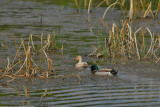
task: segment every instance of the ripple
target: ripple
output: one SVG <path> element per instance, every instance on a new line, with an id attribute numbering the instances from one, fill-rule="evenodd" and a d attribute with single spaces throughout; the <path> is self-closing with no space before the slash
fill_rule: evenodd
<path id="1" fill-rule="evenodd" d="M 144 85 L 140 84 L 141 85 L 135 85 L 137 86 L 136 88 L 131 86 L 126 86 L 115 89 L 114 88 L 110 89 L 108 89 L 105 87 L 100 87 L 102 88 L 89 86 L 81 88 L 70 88 L 72 89 L 67 88 L 62 90 L 63 89 L 58 90 L 58 89 L 50 93 L 51 94 L 53 94 L 49 97 L 53 100 L 46 102 L 50 105 L 58 106 L 59 105 L 64 106 L 62 105 L 69 106 L 94 106 L 98 105 L 105 106 L 107 105 L 112 106 L 131 106 L 129 105 L 135 106 L 140 105 L 138 106 L 154 105 L 156 106 L 160 100 L 160 89 L 158 88 L 156 88 L 152 89 L 153 86 L 148 85 Z"/>

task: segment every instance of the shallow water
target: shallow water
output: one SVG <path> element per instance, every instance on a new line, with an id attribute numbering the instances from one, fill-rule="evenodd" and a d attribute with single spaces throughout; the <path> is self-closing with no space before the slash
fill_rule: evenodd
<path id="1" fill-rule="evenodd" d="M 21 38 L 28 39 L 29 34 L 41 35 L 41 33 L 48 34 L 52 33 L 53 31 L 60 32 L 61 37 L 61 41 L 64 45 L 64 55 L 60 55 L 56 54 L 48 53 L 49 57 L 53 59 L 57 73 L 62 74 L 79 74 L 82 79 L 80 83 L 78 77 L 74 77 L 47 79 L 41 79 L 37 78 L 29 79 L 17 78 L 6 86 L 0 86 L 0 106 L 69 106 L 130 106 L 160 106 L 160 101 L 159 64 L 155 66 L 155 63 L 142 63 L 124 61 L 123 63 L 115 64 L 108 63 L 100 66 L 100 68 L 109 67 L 113 67 L 119 70 L 119 74 L 115 77 L 95 76 L 89 73 L 89 68 L 82 71 L 76 70 L 74 66 L 76 62 L 72 61 L 76 55 L 82 55 L 85 61 L 86 61 L 90 64 L 103 61 L 105 59 L 98 59 L 85 56 L 89 54 L 95 49 L 92 47 L 96 46 L 97 37 L 93 31 L 100 24 L 98 18 L 102 16 L 105 9 L 101 7 L 93 10 L 89 16 L 84 8 L 81 12 L 77 12 L 77 10 L 69 6 L 64 6 L 52 4 L 48 2 L 41 2 L 20 0 L 14 0 L 14 2 L 9 0 L 0 0 L 0 43 L 8 47 L 8 48 L 0 47 L 0 59 L 5 61 L 3 61 L 2 65 L 5 65 L 7 56 L 11 59 L 13 59 L 16 53 L 16 49 L 12 38 L 10 35 L 14 34 L 17 41 Z M 154 21 L 148 20 L 138 20 L 133 23 L 136 29 L 140 26 L 144 26 L 148 25 L 152 31 L 159 32 L 159 20 L 155 19 Z M 116 10 L 111 15 L 107 15 L 105 20 L 111 26 L 112 23 L 120 24 L 121 12 L 122 11 Z M 40 14 L 42 14 L 42 25 L 41 21 Z M 3 83 L 4 81 L 2 78 L 0 81 Z"/>

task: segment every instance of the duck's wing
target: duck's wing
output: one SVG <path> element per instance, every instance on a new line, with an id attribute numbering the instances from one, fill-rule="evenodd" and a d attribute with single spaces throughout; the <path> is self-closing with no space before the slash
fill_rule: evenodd
<path id="1" fill-rule="evenodd" d="M 87 62 L 83 62 L 82 65 L 84 66 L 88 66 Z"/>
<path id="2" fill-rule="evenodd" d="M 114 69 L 102 69 L 98 70 L 98 72 L 109 72 L 113 70 Z"/>

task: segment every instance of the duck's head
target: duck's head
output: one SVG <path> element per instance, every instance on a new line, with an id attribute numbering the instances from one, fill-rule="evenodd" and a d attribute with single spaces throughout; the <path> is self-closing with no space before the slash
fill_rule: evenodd
<path id="1" fill-rule="evenodd" d="M 96 70 L 100 70 L 99 69 L 97 65 L 93 65 L 92 64 L 91 69 L 92 72 Z"/>
<path id="2" fill-rule="evenodd" d="M 76 56 L 74 60 L 79 60 L 80 61 L 81 60 L 82 62 L 82 57 L 80 56 Z"/>

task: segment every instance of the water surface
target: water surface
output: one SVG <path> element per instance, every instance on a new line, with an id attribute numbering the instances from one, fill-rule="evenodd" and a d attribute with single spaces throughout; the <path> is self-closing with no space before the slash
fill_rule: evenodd
<path id="1" fill-rule="evenodd" d="M 41 35 L 41 33 L 50 34 L 54 31 L 61 34 L 61 41 L 64 45 L 64 55 L 60 55 L 51 53 L 47 53 L 51 59 L 53 59 L 57 73 L 62 74 L 77 74 L 81 76 L 81 81 L 79 84 L 79 79 L 76 77 L 45 79 L 34 78 L 32 79 L 17 78 L 6 86 L 0 86 L 0 106 L 70 106 L 110 106 L 160 106 L 160 101 L 159 64 L 142 62 L 127 61 L 121 62 L 117 64 L 113 64 L 108 62 L 101 65 L 100 68 L 109 67 L 113 67 L 119 70 L 119 74 L 115 77 L 95 76 L 89 73 L 89 68 L 82 71 L 76 70 L 74 66 L 76 62 L 72 61 L 76 55 L 82 55 L 85 61 L 86 61 L 90 64 L 97 62 L 101 62 L 107 59 L 98 59 L 85 56 L 89 54 L 95 49 L 93 47 L 97 45 L 97 38 L 94 31 L 100 24 L 99 18 L 102 17 L 105 7 L 100 7 L 96 9 L 93 9 L 92 13 L 88 15 L 86 8 L 79 12 L 77 12 L 77 9 L 73 8 L 70 3 L 67 5 L 58 5 L 50 3 L 49 1 L 43 2 L 19 0 L 9 1 L 11 0 L 0 0 L 0 42 L 9 48 L 0 47 L 0 57 L 2 61 L 3 59 L 2 67 L 7 63 L 6 60 L 7 56 L 8 58 L 13 59 L 16 53 L 16 49 L 11 35 L 14 35 L 18 43 L 20 43 L 20 38 L 23 38 L 27 40 L 30 34 Z M 136 29 L 141 26 L 143 27 L 150 25 L 149 28 L 155 32 L 159 32 L 159 19 L 155 19 L 154 21 L 150 20 L 139 20 L 132 22 Z M 105 21 L 111 26 L 113 22 L 120 26 L 121 20 L 123 17 L 120 10 L 114 10 L 111 14 L 106 16 Z M 2 79 L 0 80 L 2 83 L 6 80 Z M 42 16 L 42 24 L 41 21 L 41 14 Z"/>

